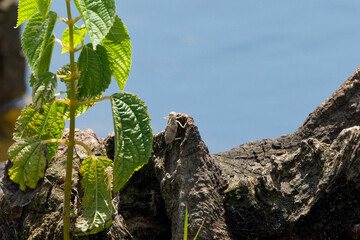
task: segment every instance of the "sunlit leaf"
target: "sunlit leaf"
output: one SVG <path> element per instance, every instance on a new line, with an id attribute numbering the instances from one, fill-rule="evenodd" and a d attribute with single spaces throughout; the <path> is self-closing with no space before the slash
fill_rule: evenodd
<path id="1" fill-rule="evenodd" d="M 75 25 L 74 24 L 73 37 L 73 42 L 74 48 L 81 44 L 83 42 L 87 32 L 87 30 L 84 25 L 80 28 Z M 64 30 L 62 37 L 62 44 L 65 46 L 69 47 L 70 45 L 70 41 L 69 28 L 68 28 Z M 60 53 L 64 53 L 68 51 L 66 47 L 63 47 L 62 52 Z"/>
<path id="2" fill-rule="evenodd" d="M 81 14 L 84 22 L 88 31 L 88 34 L 93 45 L 94 50 L 103 38 L 107 35 L 113 24 L 115 15 L 115 0 L 74 0 L 75 4 L 76 4 L 77 8 Z"/>
<path id="3" fill-rule="evenodd" d="M 53 46 L 54 42 L 54 37 L 52 34 L 53 29 L 55 25 L 57 17 L 56 13 L 50 11 L 45 21 L 39 13 L 35 14 L 29 21 L 24 30 L 22 37 L 22 42 L 23 50 L 33 74 L 37 77 L 39 72 L 39 63 L 43 54 L 46 58 L 42 60 L 41 72 L 47 72 L 50 61 Z M 51 50 L 51 52 L 48 51 Z"/>
<path id="4" fill-rule="evenodd" d="M 44 105 L 41 113 L 35 110 L 34 106 L 32 104 L 27 106 L 22 110 L 21 114 L 18 119 L 15 126 L 15 131 L 13 137 L 14 140 L 19 140 L 30 137 L 37 138 L 42 140 L 51 139 L 61 139 L 65 125 L 65 122 L 62 117 L 64 110 L 64 104 L 52 101 L 54 102 Z M 50 161 L 55 154 L 58 148 L 58 143 L 52 143 L 46 145 L 48 153 L 48 158 Z"/>
<path id="5" fill-rule="evenodd" d="M 53 99 L 56 93 L 57 81 L 56 75 L 50 72 L 46 72 L 48 73 L 41 73 L 37 79 L 33 81 L 33 87 L 32 98 L 35 110 L 40 110 L 44 104 L 45 104 Z M 31 76 L 34 78 L 36 77 Z"/>
<path id="6" fill-rule="evenodd" d="M 16 142 L 9 148 L 8 155 L 9 159 L 13 164 L 12 168 L 10 169 L 8 173 L 12 181 L 19 184 L 22 191 L 25 191 L 26 187 L 35 188 L 39 180 L 44 177 L 44 171 L 47 163 L 45 147 L 41 143 L 41 139 L 28 138 Z"/>
<path id="7" fill-rule="evenodd" d="M 38 12 L 38 7 L 37 0 L 21 0 L 19 1 L 18 10 L 18 16 L 16 28 L 20 26 L 23 23 L 31 18 L 34 14 Z"/>
<path id="8" fill-rule="evenodd" d="M 93 51 L 92 44 L 86 44 L 82 50 L 78 59 L 78 68 L 81 73 L 81 77 L 78 79 L 77 86 L 77 95 L 79 99 L 85 99 L 95 97 L 97 96 L 107 89 L 110 83 L 112 73 L 109 67 L 109 63 L 108 56 L 106 50 L 103 46 L 99 45 L 96 50 Z"/>
<path id="9" fill-rule="evenodd" d="M 111 189 L 112 185 L 112 161 L 102 157 L 98 157 L 95 159 L 88 157 L 83 161 L 79 171 L 82 177 L 81 184 L 84 191 L 84 195 L 82 199 L 82 205 L 83 213 L 78 219 L 76 225 L 77 235 L 84 235 L 93 234 L 103 230 L 112 224 L 112 216 L 115 211 L 112 201 L 112 193 Z"/>
<path id="10" fill-rule="evenodd" d="M 134 172 L 141 168 L 146 163 L 147 163 L 152 151 L 152 142 L 153 136 L 150 124 L 150 117 L 149 117 L 146 105 L 136 95 L 129 93 L 122 92 L 112 95 L 111 99 L 115 133 L 114 173 L 113 171 L 114 185 L 114 191 L 115 193 L 121 189 L 125 184 Z"/>
<path id="11" fill-rule="evenodd" d="M 130 71 L 131 63 L 131 47 L 130 38 L 127 30 L 125 26 L 121 20 L 117 15 L 115 21 L 110 31 L 107 35 L 101 42 L 107 51 L 109 56 L 110 67 L 114 75 L 114 77 L 118 84 L 120 89 L 123 90 Z"/>
<path id="12" fill-rule="evenodd" d="M 51 6 L 52 2 L 52 0 L 37 0 L 38 6 L 40 12 L 44 19 L 45 18 L 46 18 Z"/>

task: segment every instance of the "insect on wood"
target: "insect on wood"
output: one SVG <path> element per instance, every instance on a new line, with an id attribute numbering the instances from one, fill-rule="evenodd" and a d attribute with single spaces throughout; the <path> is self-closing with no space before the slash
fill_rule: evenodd
<path id="1" fill-rule="evenodd" d="M 186 124 L 186 123 L 183 125 L 178 121 L 176 115 L 178 115 L 174 112 L 170 112 L 168 117 L 168 121 L 167 125 L 165 129 L 165 143 L 168 144 L 174 141 L 175 140 L 177 140 L 176 137 L 177 132 L 178 124 L 183 128 L 185 128 Z M 180 139 L 179 137 L 178 139 Z"/>

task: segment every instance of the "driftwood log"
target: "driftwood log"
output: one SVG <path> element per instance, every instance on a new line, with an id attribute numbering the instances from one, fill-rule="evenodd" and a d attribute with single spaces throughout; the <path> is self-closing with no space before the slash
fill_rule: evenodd
<path id="1" fill-rule="evenodd" d="M 358 239 L 360 231 L 360 70 L 359 68 L 337 91 L 311 113 L 304 123 L 296 132 L 274 139 L 264 139 L 259 141 L 246 143 L 226 152 L 210 155 L 192 118 L 185 114 L 178 114 L 177 119 L 184 127 L 178 126 L 176 140 L 166 145 L 164 138 L 164 131 L 157 134 L 154 139 L 152 156 L 147 164 L 133 176 L 117 197 L 117 206 L 118 214 L 114 216 L 115 224 L 107 231 L 84 239 L 182 239 L 186 205 L 189 211 L 189 239 L 193 238 L 205 218 L 205 222 L 198 239 L 285 239 Z M 60 239 L 62 235 L 62 193 L 64 186 L 64 170 L 66 146 L 61 145 L 56 157 L 49 165 L 44 179 L 38 189 L 22 193 L 17 186 L 9 182 L 6 174 L 2 177 L 1 186 L 4 192 L 0 197 L 0 239 Z M 110 159 L 113 155 L 113 137 L 111 133 L 106 139 L 100 139 L 90 130 L 76 130 L 76 138 L 90 145 L 96 154 L 106 154 Z M 80 192 L 78 171 L 74 171 L 73 181 L 75 185 L 72 202 L 74 209 L 78 208 L 80 199 L 77 193 Z M 78 170 L 78 164 L 88 155 L 80 148 L 76 148 L 74 169 Z"/>

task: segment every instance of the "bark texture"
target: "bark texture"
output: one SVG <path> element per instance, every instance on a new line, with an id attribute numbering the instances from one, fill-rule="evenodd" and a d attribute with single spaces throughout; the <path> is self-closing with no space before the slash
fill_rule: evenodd
<path id="1" fill-rule="evenodd" d="M 360 83 L 360 72 L 358 68 L 355 73 L 347 80 L 323 103 L 318 106 L 308 117 L 300 128 L 294 133 L 274 139 L 266 139 L 254 142 L 250 142 L 226 152 L 213 155 L 213 159 L 220 165 L 228 184 L 225 194 L 224 202 L 227 222 L 234 239 L 349 239 L 354 225 L 360 222 L 359 165 L 359 151 Z"/>
<path id="2" fill-rule="evenodd" d="M 192 118 L 185 114 L 177 114 L 176 136 L 165 144 L 165 131 L 159 133 L 154 137 L 153 152 L 148 164 L 134 174 L 118 196 L 116 222 L 109 230 L 91 237 L 95 239 L 135 239 L 140 240 L 183 239 L 183 234 L 186 205 L 189 211 L 188 237 L 192 240 L 204 220 L 204 224 L 197 239 L 281 239 L 358 239 L 360 232 L 360 126 L 360 70 L 358 69 L 337 91 L 311 113 L 304 123 L 296 132 L 274 139 L 265 139 L 254 142 L 248 142 L 226 152 L 210 155 Z M 21 236 L 20 239 L 59 239 L 61 235 L 63 190 L 66 152 L 66 146 L 61 146 L 55 158 L 49 165 L 44 179 L 38 189 L 26 192 L 19 191 L 17 186 L 8 181 L 5 174 L 1 182 L 4 193 L 0 197 L 0 238 Z M 111 134 L 104 140 L 99 138 L 90 130 L 76 131 L 76 138 L 91 146 L 96 155 L 106 154 L 111 159 L 114 153 L 114 140 Z M 75 153 L 74 173 L 73 178 L 75 185 L 72 202 L 75 209 L 80 207 L 78 165 L 88 155 L 81 147 L 77 147 Z"/>

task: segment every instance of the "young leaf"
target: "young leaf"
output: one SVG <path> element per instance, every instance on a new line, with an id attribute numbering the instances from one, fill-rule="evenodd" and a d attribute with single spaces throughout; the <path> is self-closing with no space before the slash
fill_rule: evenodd
<path id="1" fill-rule="evenodd" d="M 34 106 L 32 104 L 27 106 L 23 109 L 21 114 L 17 120 L 15 127 L 15 131 L 13 137 L 14 140 L 20 140 L 24 138 L 30 138 L 28 137 L 37 138 L 42 140 L 51 139 L 61 139 L 65 125 L 65 122 L 62 117 L 64 110 L 64 104 L 52 101 L 52 102 L 43 106 L 43 109 L 41 113 L 35 110 Z M 51 160 L 58 148 L 58 143 L 52 143 L 46 145 L 48 153 L 48 159 Z"/>
<path id="2" fill-rule="evenodd" d="M 9 172 L 10 179 L 14 182 L 19 184 L 22 191 L 25 191 L 26 187 L 35 188 L 38 181 L 44 176 L 44 172 L 46 165 L 47 161 L 46 157 L 46 153 L 40 139 L 28 138 L 19 141 L 15 143 L 10 147 L 8 152 L 8 156 L 13 165 Z"/>
<path id="3" fill-rule="evenodd" d="M 84 99 L 96 97 L 100 94 L 107 89 L 110 83 L 112 73 L 109 67 L 109 62 L 106 50 L 103 46 L 99 45 L 96 50 L 93 51 L 92 44 L 86 44 L 82 50 L 78 59 L 78 68 L 81 73 L 81 77 L 77 80 L 78 88 L 77 87 L 78 95 L 77 93 L 79 99 Z"/>
<path id="4" fill-rule="evenodd" d="M 125 26 L 121 20 L 117 15 L 115 21 L 107 36 L 101 41 L 102 44 L 108 52 L 110 64 L 110 67 L 114 75 L 114 77 L 118 84 L 121 91 L 123 90 L 130 71 L 131 61 L 131 47 L 130 38 L 127 30 Z"/>
<path id="5" fill-rule="evenodd" d="M 55 25 L 57 17 L 56 13 L 50 11 L 45 21 L 39 13 L 34 15 L 26 26 L 23 33 L 22 38 L 22 42 L 23 50 L 28 61 L 30 68 L 36 78 L 39 72 L 38 67 L 39 62 L 42 55 L 48 56 L 44 60 L 49 65 L 51 54 L 49 54 L 49 47 L 52 53 L 52 47 L 51 47 L 54 42 L 54 37 L 52 34 L 53 29 Z M 42 71 L 47 71 L 48 65 L 42 67 Z"/>
<path id="6" fill-rule="evenodd" d="M 148 114 L 146 105 L 136 95 L 129 93 L 122 92 L 112 95 L 111 99 L 115 133 L 114 173 L 113 171 L 114 185 L 114 193 L 118 192 L 125 184 L 134 172 L 141 168 L 148 160 L 151 154 L 152 148 L 152 142 L 153 136 L 150 124 L 150 118 Z"/>
<path id="7" fill-rule="evenodd" d="M 59 75 L 62 77 L 59 77 L 61 82 L 64 82 L 66 86 L 67 90 L 68 92 L 69 91 L 71 87 L 70 86 L 71 73 L 71 69 L 70 64 L 67 64 L 61 67 L 61 68 L 57 70 L 57 75 Z M 70 95 L 69 92 L 68 93 L 68 95 Z"/>
<path id="8" fill-rule="evenodd" d="M 74 26 L 73 37 L 74 47 L 76 47 L 83 42 L 87 32 L 87 30 L 84 25 L 80 28 L 75 25 Z M 64 30 L 62 37 L 62 44 L 66 47 L 63 47 L 61 54 L 62 54 L 68 51 L 67 48 L 65 48 L 70 46 L 70 41 L 69 28 L 68 28 Z"/>
<path id="9" fill-rule="evenodd" d="M 81 233 L 77 235 L 87 235 L 96 233 L 103 230 L 112 224 L 112 216 L 115 210 L 112 203 L 111 180 L 112 176 L 111 172 L 112 168 L 112 160 L 101 157 L 97 157 L 96 159 L 89 157 L 83 161 L 79 171 L 82 177 L 81 184 L 84 191 L 84 195 L 82 201 L 83 212 L 76 224 L 76 230 Z"/>
<path id="10" fill-rule="evenodd" d="M 37 0 L 21 0 L 19 1 L 18 10 L 18 16 L 16 28 L 20 26 L 23 23 L 31 18 L 34 14 L 38 12 L 38 7 Z"/>
<path id="11" fill-rule="evenodd" d="M 51 6 L 52 2 L 52 0 L 37 0 L 38 7 L 41 14 L 43 18 L 46 18 Z"/>
<path id="12" fill-rule="evenodd" d="M 32 99 L 34 106 L 35 110 L 40 110 L 44 104 L 45 104 L 54 98 L 56 91 L 57 84 L 57 80 L 56 75 L 50 72 L 46 72 L 39 75 L 38 79 L 35 80 L 33 86 Z M 33 75 L 32 78 L 36 78 Z"/>
<path id="13" fill-rule="evenodd" d="M 113 24 L 115 15 L 115 0 L 74 0 L 75 4 L 76 4 L 77 8 L 81 14 L 84 22 L 94 49 L 94 50 L 99 46 L 97 46 L 103 38 L 107 35 Z"/>

